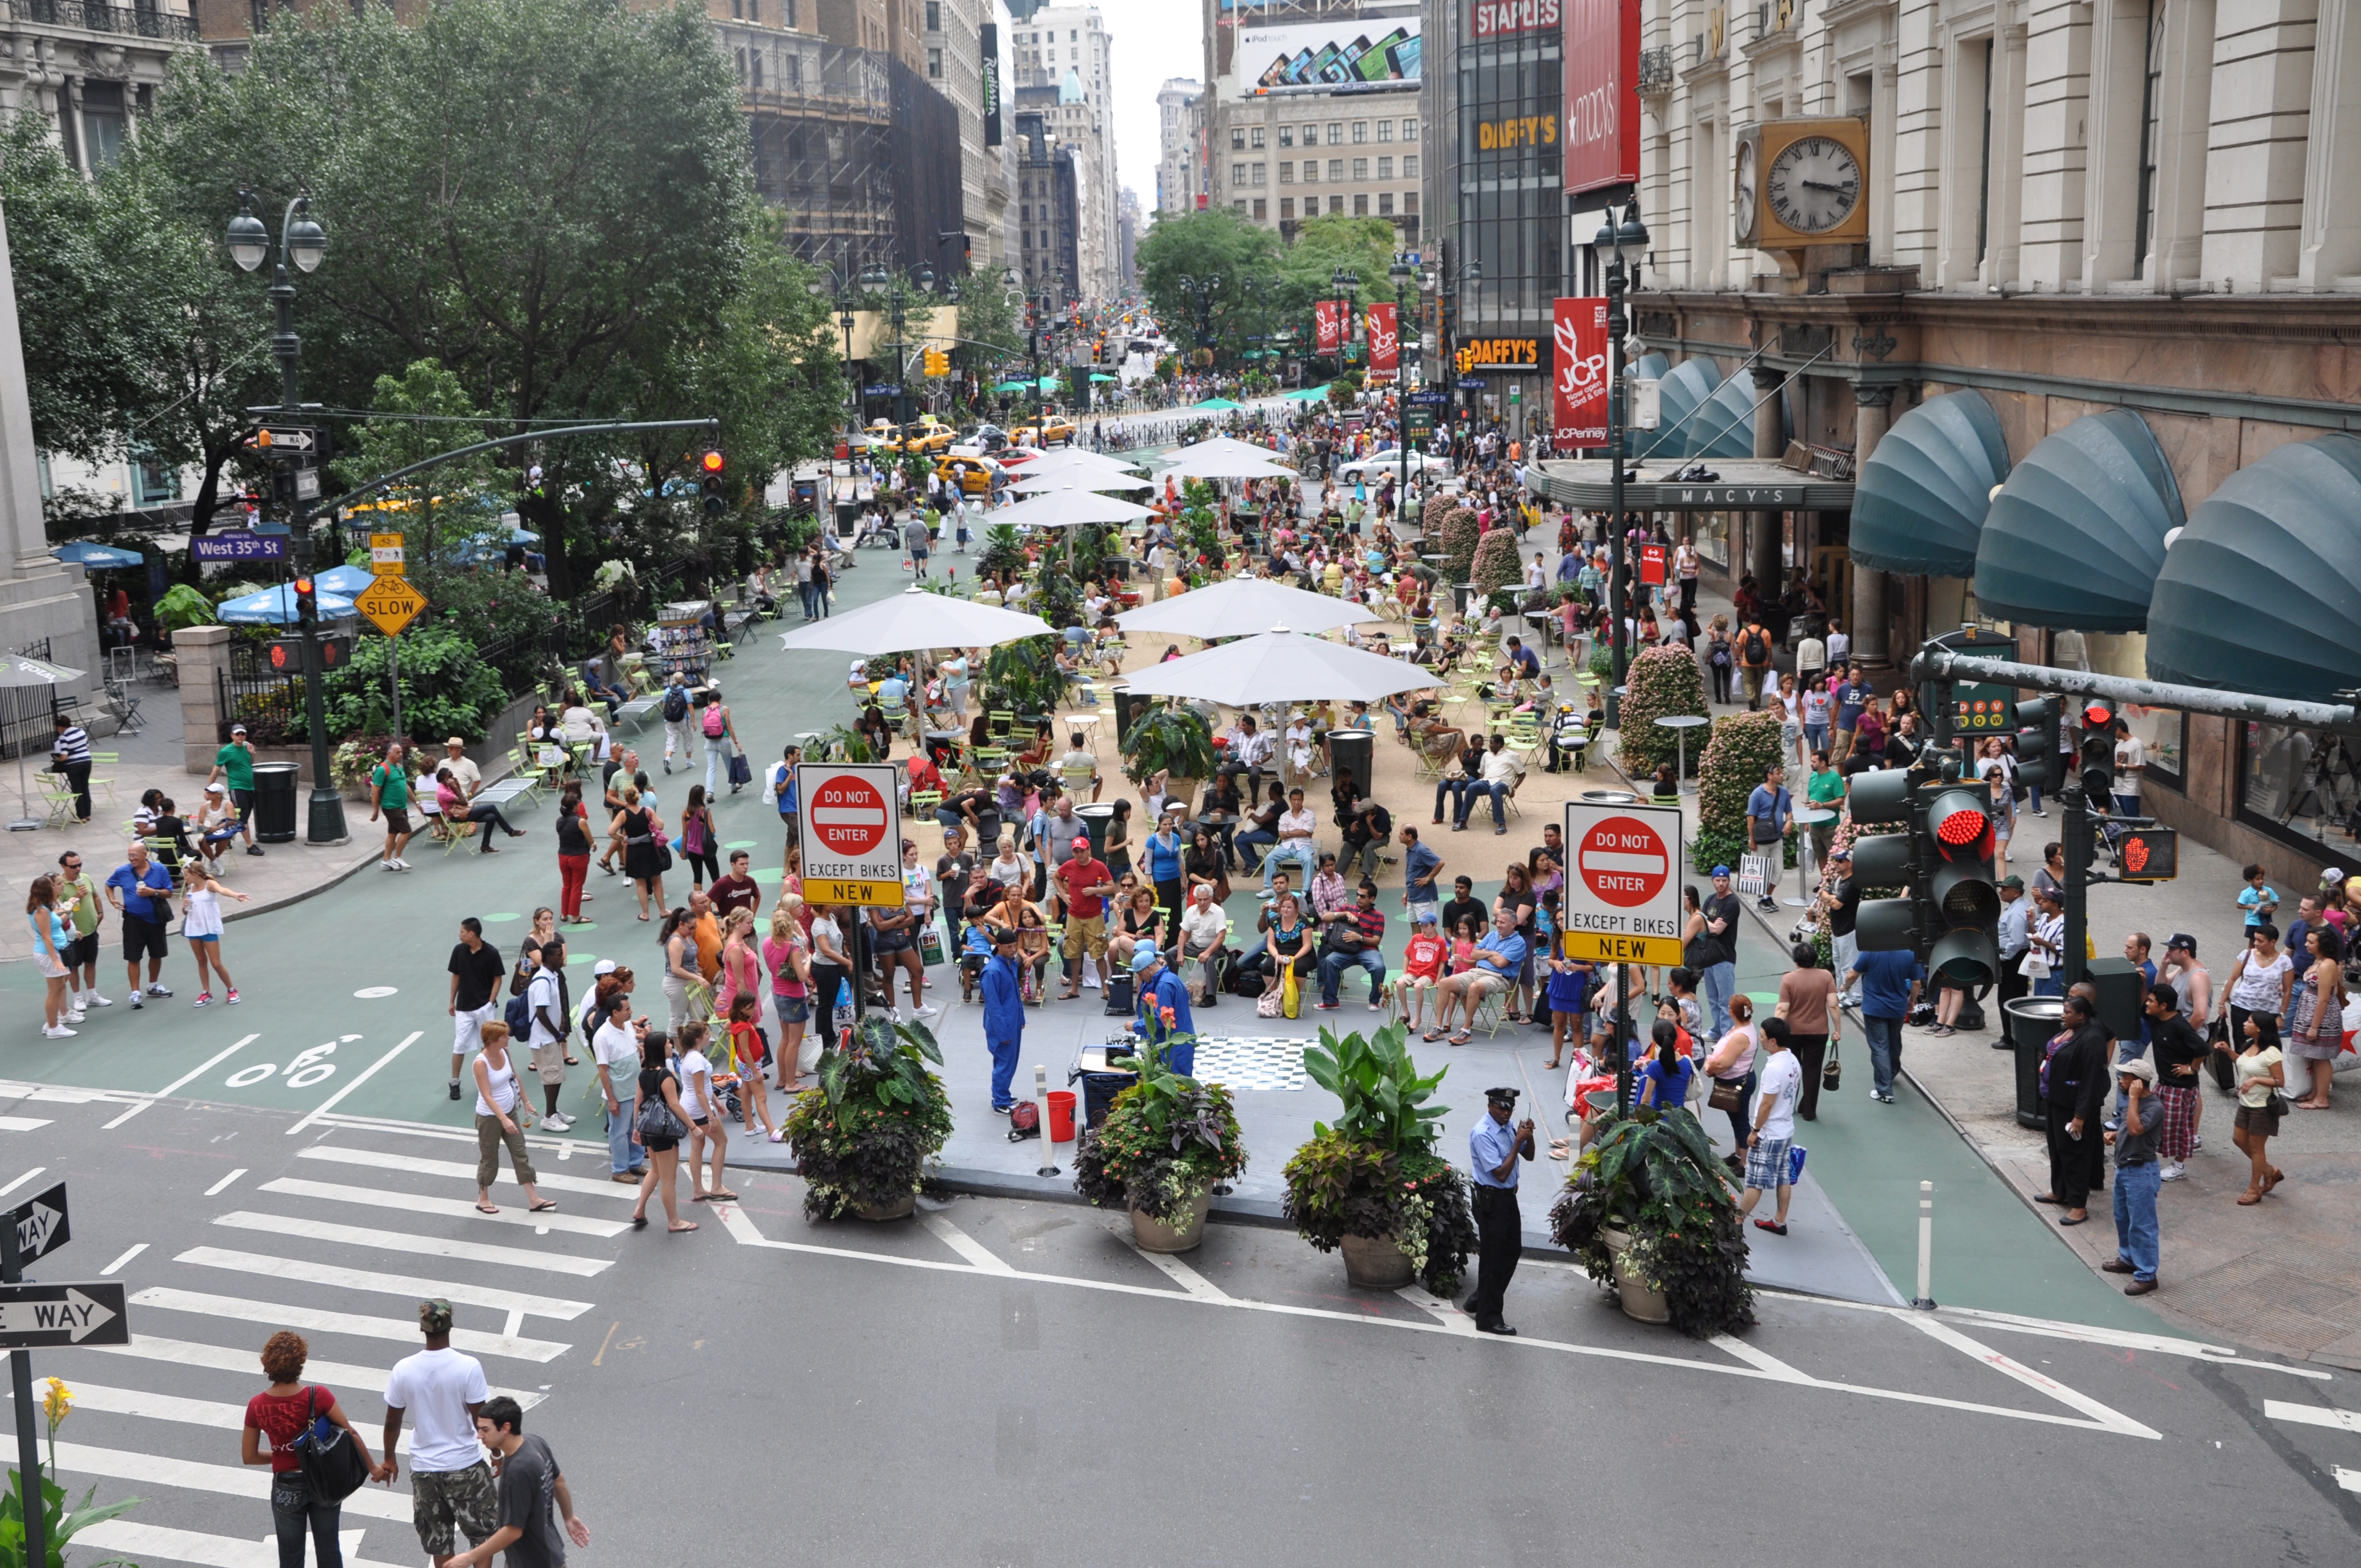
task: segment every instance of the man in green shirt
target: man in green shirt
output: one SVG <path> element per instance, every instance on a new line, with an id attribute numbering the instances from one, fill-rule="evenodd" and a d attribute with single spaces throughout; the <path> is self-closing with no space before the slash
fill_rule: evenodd
<path id="1" fill-rule="evenodd" d="M 403 743 L 396 741 L 390 745 L 383 761 L 370 774 L 372 806 L 370 820 L 377 821 L 381 812 L 386 825 L 386 849 L 380 868 L 390 872 L 406 872 L 411 869 L 401 855 L 413 833 L 407 813 L 410 790 Z"/>
<path id="2" fill-rule="evenodd" d="M 245 839 L 247 854 L 259 856 L 266 852 L 254 841 L 251 822 L 255 795 L 254 754 L 245 725 L 233 725 L 230 740 L 218 749 L 207 784 L 222 779 L 232 802 L 239 813 L 237 827 Z"/>
<path id="3" fill-rule="evenodd" d="M 75 1009 L 112 1005 L 96 989 L 99 947 L 98 927 L 104 907 L 96 882 L 87 874 L 80 853 L 70 850 L 60 855 L 56 881 L 60 908 L 68 914 L 73 939 L 60 956 L 68 970 L 70 1005 Z"/>
<path id="4" fill-rule="evenodd" d="M 1846 792 L 1845 778 L 1835 769 L 1827 750 L 1813 751 L 1806 792 L 1807 804 L 1814 810 L 1839 813 Z M 1832 815 L 1827 821 L 1811 824 L 1809 829 L 1813 839 L 1815 865 L 1826 865 L 1838 818 Z"/>

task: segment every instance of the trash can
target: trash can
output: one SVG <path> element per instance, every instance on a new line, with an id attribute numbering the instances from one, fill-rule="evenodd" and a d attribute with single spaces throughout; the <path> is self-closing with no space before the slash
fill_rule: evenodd
<path id="1" fill-rule="evenodd" d="M 1086 1072 L 1082 1074 L 1082 1102 L 1086 1126 L 1094 1128 L 1102 1124 L 1108 1113 L 1116 1095 L 1139 1080 L 1136 1072 Z"/>
<path id="2" fill-rule="evenodd" d="M 299 769 L 294 762 L 264 762 L 254 765 L 255 793 L 253 829 L 256 839 L 263 843 L 288 843 L 297 838 Z"/>
<path id="3" fill-rule="evenodd" d="M 1071 1091 L 1052 1091 L 1048 1095 L 1049 1140 L 1054 1143 L 1072 1142 L 1075 1136 L 1076 1095 Z"/>
<path id="4" fill-rule="evenodd" d="M 2013 999 L 2003 1006 L 2004 1030 L 2015 1056 L 2016 1119 L 2021 1126 L 2037 1129 L 2046 1127 L 2046 1115 L 2039 1091 L 2039 1077 L 2047 1042 L 2058 1032 L 2062 1017 L 2062 997 L 2028 996 Z"/>
<path id="5" fill-rule="evenodd" d="M 1365 797 L 1372 793 L 1375 736 L 1371 730 L 1353 729 L 1334 729 L 1328 732 L 1333 777 L 1341 779 L 1348 773 L 1356 781 L 1358 794 Z"/>
<path id="6" fill-rule="evenodd" d="M 1104 862 L 1105 859 L 1106 834 L 1115 810 L 1112 804 L 1093 803 L 1078 806 L 1074 813 L 1083 822 L 1093 859 Z"/>

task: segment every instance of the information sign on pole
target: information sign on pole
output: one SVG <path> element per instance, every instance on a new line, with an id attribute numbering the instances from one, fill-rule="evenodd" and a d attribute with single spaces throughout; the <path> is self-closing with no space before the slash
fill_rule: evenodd
<path id="1" fill-rule="evenodd" d="M 400 576 L 380 576 L 354 599 L 357 609 L 388 636 L 397 635 L 429 606 L 424 596 Z"/>
<path id="2" fill-rule="evenodd" d="M 405 571 L 405 535 L 401 532 L 371 532 L 370 537 L 372 572 L 380 576 L 402 576 Z"/>
<path id="3" fill-rule="evenodd" d="M 66 1185 L 62 1180 L 10 1211 L 6 1219 L 15 1226 L 20 1266 L 31 1263 L 58 1250 L 71 1240 Z"/>
<path id="4" fill-rule="evenodd" d="M 904 903 L 896 779 L 899 770 L 892 764 L 804 763 L 796 767 L 803 861 L 804 896 L 808 904 L 893 908 Z"/>
<path id="5" fill-rule="evenodd" d="M 1567 957 L 1608 962 L 1675 965 L 1682 963 L 1679 862 L 1682 851 L 1682 818 L 1677 807 L 1576 801 L 1565 806 L 1565 836 L 1573 858 L 1566 879 L 1564 926 Z"/>

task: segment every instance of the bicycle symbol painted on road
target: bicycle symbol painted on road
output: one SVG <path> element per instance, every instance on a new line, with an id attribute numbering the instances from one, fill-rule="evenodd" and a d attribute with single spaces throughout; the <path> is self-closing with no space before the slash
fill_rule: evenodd
<path id="1" fill-rule="evenodd" d="M 365 1036 L 353 1033 L 302 1051 L 284 1069 L 284 1087 L 302 1089 L 325 1081 L 335 1073 L 336 1064 L 322 1059 L 333 1054 L 340 1044 L 350 1044 Z M 228 1088 L 242 1089 L 260 1084 L 280 1075 L 282 1070 L 274 1063 L 253 1063 L 230 1075 L 225 1081 Z"/>

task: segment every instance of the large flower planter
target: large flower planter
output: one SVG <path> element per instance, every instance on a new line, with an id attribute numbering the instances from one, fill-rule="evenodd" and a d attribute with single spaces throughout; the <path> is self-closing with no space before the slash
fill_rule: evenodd
<path id="1" fill-rule="evenodd" d="M 851 1205 L 851 1212 L 861 1220 L 874 1223 L 884 1223 L 907 1218 L 914 1212 L 916 1192 L 906 1192 L 890 1203 L 876 1205 L 857 1202 Z"/>
<path id="2" fill-rule="evenodd" d="M 1211 1202 L 1210 1190 L 1197 1192 L 1183 1221 L 1176 1225 L 1156 1220 L 1137 1208 L 1129 1210 L 1137 1244 L 1142 1251 L 1162 1254 L 1179 1254 L 1195 1249 L 1202 1242 Z"/>
<path id="3" fill-rule="evenodd" d="M 1355 1287 L 1375 1289 L 1399 1289 L 1411 1284 L 1415 1275 L 1411 1258 L 1391 1237 L 1373 1238 L 1346 1234 L 1340 1241 L 1349 1283 Z"/>
<path id="4" fill-rule="evenodd" d="M 1626 1314 L 1637 1321 L 1653 1323 L 1668 1323 L 1671 1316 L 1667 1299 L 1663 1292 L 1647 1288 L 1625 1266 L 1624 1255 L 1633 1240 L 1627 1232 L 1603 1227 L 1600 1233 L 1611 1257 L 1622 1309 Z"/>

